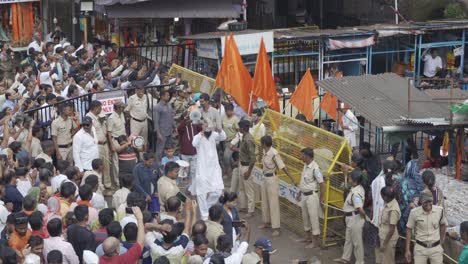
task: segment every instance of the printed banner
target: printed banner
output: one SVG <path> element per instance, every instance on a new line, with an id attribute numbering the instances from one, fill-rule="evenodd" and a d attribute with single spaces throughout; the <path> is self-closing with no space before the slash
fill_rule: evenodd
<path id="1" fill-rule="evenodd" d="M 102 110 L 105 114 L 109 114 L 112 113 L 114 108 L 113 105 L 117 102 L 123 101 L 126 102 L 126 98 L 123 92 L 121 91 L 114 91 L 116 92 L 100 93 L 96 94 L 96 100 L 100 101 L 102 104 Z"/>
<path id="2" fill-rule="evenodd" d="M 196 42 L 196 46 L 197 56 L 200 57 L 212 59 L 218 59 L 218 51 L 217 40 L 200 40 Z"/>
<path id="3" fill-rule="evenodd" d="M 280 178 L 279 183 L 279 196 L 284 198 L 288 200 L 290 202 L 300 207 L 300 203 L 296 200 L 300 193 L 299 189 L 292 185 L 283 181 Z M 255 166 L 252 171 L 252 174 L 254 178 L 254 182 L 258 184 L 259 185 L 261 185 L 263 176 L 263 173 L 261 169 Z"/>
<path id="4" fill-rule="evenodd" d="M 336 50 L 346 48 L 356 48 L 367 47 L 375 44 L 374 35 L 370 37 L 365 39 L 351 40 L 339 40 L 329 39 L 329 49 L 332 50 Z"/>
<path id="5" fill-rule="evenodd" d="M 248 34 L 234 35 L 234 38 L 238 47 L 240 55 L 244 55 L 257 54 L 260 47 L 261 38 L 263 37 L 264 42 L 267 53 L 273 52 L 274 48 L 273 34 L 272 30 L 267 32 L 257 33 Z M 224 57 L 225 38 L 224 35 L 221 39 L 221 43 L 222 53 Z"/>

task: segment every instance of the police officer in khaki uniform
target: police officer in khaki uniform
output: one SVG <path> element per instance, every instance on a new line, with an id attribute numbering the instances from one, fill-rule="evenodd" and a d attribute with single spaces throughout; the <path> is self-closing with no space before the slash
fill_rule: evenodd
<path id="1" fill-rule="evenodd" d="M 364 264 L 364 252 L 362 234 L 366 216 L 363 207 L 365 200 L 365 191 L 361 184 L 362 180 L 362 171 L 359 169 L 354 169 L 347 180 L 352 187 L 346 198 L 343 206 L 343 210 L 345 213 L 345 219 L 346 227 L 345 242 L 342 257 L 333 261 L 343 263 L 350 263 L 352 253 L 354 252 L 354 256 L 356 260 L 355 264 Z"/>
<path id="2" fill-rule="evenodd" d="M 284 171 L 286 175 L 290 178 L 293 184 L 296 185 L 295 181 L 294 181 L 276 149 L 272 148 L 273 142 L 271 136 L 267 135 L 262 137 L 260 141 L 263 151 L 262 163 L 263 165 L 263 178 L 261 187 L 262 209 L 262 220 L 264 224 L 258 228 L 262 229 L 271 227 L 273 231 L 272 236 L 275 237 L 280 235 L 280 216 L 279 193 L 279 180 L 276 174 L 276 170 L 280 169 Z"/>
<path id="3" fill-rule="evenodd" d="M 399 205 L 395 198 L 395 195 L 392 187 L 387 186 L 382 189 L 381 192 L 382 199 L 384 200 L 385 204 L 381 214 L 381 218 L 379 228 L 380 248 L 376 248 L 375 252 L 376 258 L 376 263 L 381 264 L 395 264 L 395 249 L 399 236 L 396 227 L 401 217 L 401 213 Z"/>
<path id="4" fill-rule="evenodd" d="M 109 117 L 107 121 L 107 134 L 109 143 L 110 155 L 112 161 L 111 174 L 107 177 L 103 174 L 103 184 L 106 189 L 106 191 L 112 193 L 119 188 L 119 167 L 118 154 L 116 150 L 119 145 L 117 141 L 117 138 L 122 135 L 126 135 L 125 122 L 125 118 L 123 112 L 127 105 L 123 101 L 118 102 L 114 103 L 114 111 Z"/>
<path id="5" fill-rule="evenodd" d="M 254 166 L 256 161 L 256 146 L 254 140 L 252 136 L 249 132 L 250 125 L 250 121 L 246 120 L 241 120 L 238 125 L 242 136 L 239 149 L 240 171 L 241 180 L 240 189 L 241 197 L 244 197 L 243 201 L 247 200 L 247 210 L 248 214 L 245 216 L 248 218 L 253 216 L 255 209 L 255 184 L 251 175 Z"/>
<path id="6" fill-rule="evenodd" d="M 314 160 L 314 150 L 311 148 L 305 148 L 301 150 L 302 155 L 301 159 L 305 164 L 302 172 L 299 186 L 300 192 L 302 214 L 304 226 L 304 229 L 308 234 L 302 242 L 311 243 L 305 247 L 308 248 L 315 248 L 320 246 L 320 237 L 319 239 L 320 231 L 319 218 L 322 214 L 321 203 L 324 203 L 325 191 L 325 185 L 322 173 L 318 165 Z M 320 192 L 320 198 L 319 195 L 319 190 Z"/>
<path id="7" fill-rule="evenodd" d="M 107 128 L 106 115 L 102 110 L 102 106 L 101 102 L 97 101 L 92 101 L 90 105 L 90 110 L 87 114 L 92 120 L 94 129 L 95 127 L 96 134 L 98 141 L 99 156 L 102 161 L 103 168 L 101 174 L 100 184 L 101 186 L 102 177 L 110 177 L 110 168 L 109 143 L 107 137 Z M 105 174 L 107 176 L 101 176 Z"/>
<path id="8" fill-rule="evenodd" d="M 414 264 L 427 264 L 428 259 L 431 264 L 436 264 L 443 263 L 443 251 L 442 244 L 445 239 L 447 220 L 442 207 L 433 205 L 433 195 L 424 191 L 421 195 L 420 199 L 422 206 L 412 209 L 408 218 L 406 236 L 406 251 L 405 256 L 407 261 L 411 262 L 412 258 L 411 249 L 411 240 L 414 231 L 416 243 L 414 247 Z"/>
<path id="9" fill-rule="evenodd" d="M 51 125 L 51 133 L 53 142 L 54 142 L 56 154 L 58 160 L 67 160 L 71 162 L 73 161 L 72 154 L 72 136 L 79 128 L 75 123 L 70 117 L 72 110 L 72 106 L 69 104 L 65 104 L 61 106 L 60 112 L 60 116 L 58 118 L 54 119 Z"/>
<path id="10" fill-rule="evenodd" d="M 149 110 L 149 105 L 152 101 L 152 96 L 149 94 L 145 94 L 144 88 L 138 87 L 135 94 L 129 97 L 128 101 L 128 105 L 125 109 L 126 113 L 128 111 L 130 115 L 130 133 L 141 136 L 145 139 L 145 142 L 148 142 L 148 123 L 147 118 Z"/>
<path id="11" fill-rule="evenodd" d="M 174 98 L 170 103 L 174 110 L 174 119 L 176 120 L 180 120 L 182 116 L 182 115 L 188 108 L 189 102 L 187 98 L 187 93 L 186 89 L 183 85 L 179 85 L 176 89 L 177 93 L 177 97 L 172 97 Z"/>

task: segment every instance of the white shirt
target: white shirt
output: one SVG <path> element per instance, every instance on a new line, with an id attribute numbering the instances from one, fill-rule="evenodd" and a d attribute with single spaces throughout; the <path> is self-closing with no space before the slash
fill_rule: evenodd
<path id="1" fill-rule="evenodd" d="M 424 76 L 431 78 L 435 76 L 437 72 L 436 68 L 441 68 L 442 70 L 442 60 L 440 56 L 436 56 L 436 58 L 433 58 L 432 55 L 428 54 L 426 54 L 423 58 L 424 63 L 425 61 L 424 68 Z"/>
<path id="2" fill-rule="evenodd" d="M 35 51 L 42 52 L 42 50 L 44 46 L 44 42 L 42 42 L 39 44 L 35 40 L 29 44 L 28 47 L 27 51 L 27 55 L 31 55 L 29 53 L 29 49 L 32 48 L 34 48 Z"/>
<path id="3" fill-rule="evenodd" d="M 55 74 L 50 75 L 50 72 L 41 72 L 40 75 L 40 84 L 46 84 L 51 86 L 52 88 L 53 86 L 53 80 L 57 79 L 58 76 Z"/>
<path id="4" fill-rule="evenodd" d="M 249 133 L 253 136 L 255 140 L 259 140 L 264 136 L 266 135 L 266 129 L 264 124 L 262 123 L 258 123 L 254 125 L 249 129 Z"/>
<path id="5" fill-rule="evenodd" d="M 237 249 L 233 251 L 233 253 L 228 257 L 224 259 L 225 263 L 226 264 L 241 264 L 243 256 L 247 253 L 248 246 L 249 246 L 247 242 L 241 242 L 241 243 Z M 210 257 L 203 262 L 203 264 L 209 264 L 210 262 Z"/>
<path id="6" fill-rule="evenodd" d="M 24 198 L 28 193 L 29 191 L 32 187 L 30 180 L 22 180 L 18 179 L 17 182 L 17 188 L 18 190 L 22 195 Z"/>
<path id="7" fill-rule="evenodd" d="M 6 224 L 6 222 L 7 218 L 10 213 L 6 208 L 4 205 L 4 202 L 0 200 L 0 232 L 2 232 Z"/>
<path id="8" fill-rule="evenodd" d="M 93 206 L 95 208 L 98 210 L 100 210 L 108 207 L 107 206 L 107 205 L 104 198 L 101 194 L 94 192 L 93 191 L 93 195 L 91 200 L 90 201 L 90 202 Z"/>
<path id="9" fill-rule="evenodd" d="M 377 227 L 379 227 L 380 223 L 381 217 L 382 212 L 385 206 L 385 203 L 381 195 L 381 191 L 385 186 L 385 175 L 383 171 L 383 169 L 378 176 L 372 181 L 371 185 L 372 195 L 373 211 L 372 224 Z"/>
<path id="10" fill-rule="evenodd" d="M 86 132 L 83 128 L 78 131 L 73 138 L 73 157 L 75 164 L 80 170 L 82 172 L 85 170 L 92 170 L 92 161 L 99 158 L 98 140 L 96 134 L 95 127 L 91 127 L 93 136 Z"/>
<path id="11" fill-rule="evenodd" d="M 63 175 L 64 174 L 60 174 L 53 177 L 52 176 L 51 182 L 51 186 L 54 192 L 54 193 L 58 191 L 59 191 L 61 185 L 63 181 L 67 180 L 68 179 L 67 176 Z"/>

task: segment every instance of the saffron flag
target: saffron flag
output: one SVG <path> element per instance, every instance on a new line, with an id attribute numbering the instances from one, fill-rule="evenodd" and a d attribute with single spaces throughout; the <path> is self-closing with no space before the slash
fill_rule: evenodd
<path id="1" fill-rule="evenodd" d="M 226 80 L 227 68 L 226 70 L 227 66 L 228 59 L 227 57 L 229 44 L 230 44 L 229 38 L 226 34 L 225 38 L 225 42 L 224 53 L 223 59 L 221 63 L 220 68 L 216 77 L 215 84 L 216 87 L 219 87 L 224 88 L 225 78 Z M 229 92 L 225 90 L 227 94 Z"/>
<path id="2" fill-rule="evenodd" d="M 338 105 L 338 98 L 329 92 L 326 92 L 320 104 L 321 109 L 325 111 L 332 119 L 336 121 L 338 114 L 338 120 L 340 127 L 342 124 L 342 117 L 343 115 L 337 111 Z M 347 106 L 343 107 L 346 108 L 346 107 Z"/>
<path id="3" fill-rule="evenodd" d="M 306 72 L 289 101 L 289 103 L 295 107 L 304 114 L 309 121 L 313 120 L 313 99 L 319 96 L 318 95 L 314 80 L 309 68 Z"/>
<path id="4" fill-rule="evenodd" d="M 252 77 L 249 72 L 245 66 L 240 54 L 233 36 L 231 35 L 227 49 L 225 51 L 225 55 L 222 61 L 226 60 L 226 76 L 223 81 L 223 85 L 222 88 L 235 99 L 238 105 L 247 112 L 252 109 L 249 105 L 251 100 L 252 84 Z"/>
<path id="5" fill-rule="evenodd" d="M 280 111 L 279 99 L 277 95 L 275 83 L 273 78 L 271 69 L 264 43 L 262 37 L 259 52 L 257 58 L 255 72 L 253 82 L 253 94 L 256 96 L 261 98 L 268 104 L 269 108 L 278 112 Z"/>

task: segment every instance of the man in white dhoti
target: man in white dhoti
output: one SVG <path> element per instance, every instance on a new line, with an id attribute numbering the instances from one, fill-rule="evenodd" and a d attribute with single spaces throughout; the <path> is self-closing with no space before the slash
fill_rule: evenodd
<path id="1" fill-rule="evenodd" d="M 192 195 L 196 196 L 199 207 L 202 220 L 208 220 L 208 209 L 217 202 L 224 188 L 222 176 L 222 171 L 219 162 L 216 146 L 217 142 L 223 141 L 227 138 L 225 132 L 222 130 L 213 131 L 213 127 L 204 124 L 201 132 L 194 136 L 192 143 L 197 151 L 197 164 L 195 180 L 189 188 Z"/>
<path id="2" fill-rule="evenodd" d="M 359 124 L 357 119 L 350 109 L 347 109 L 345 113 L 344 114 L 345 109 L 344 108 L 340 108 L 341 113 L 343 113 L 342 120 L 342 127 L 344 136 L 347 140 L 350 145 L 351 149 L 357 147 L 356 132 L 359 127 L 358 124 Z"/>

